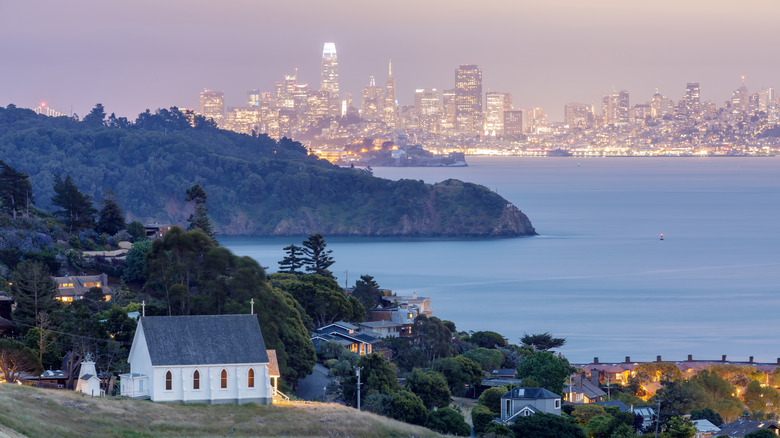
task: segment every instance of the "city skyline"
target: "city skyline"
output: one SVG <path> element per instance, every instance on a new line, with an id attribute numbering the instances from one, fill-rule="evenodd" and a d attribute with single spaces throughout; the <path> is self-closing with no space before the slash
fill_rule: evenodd
<path id="1" fill-rule="evenodd" d="M 543 107 L 551 120 L 563 120 L 564 105 L 571 102 L 599 104 L 610 91 L 628 90 L 635 96 L 651 95 L 656 88 L 675 101 L 682 99 L 687 81 L 701 84 L 702 99 L 722 104 L 740 84 L 742 74 L 750 91 L 775 86 L 780 80 L 780 60 L 772 57 L 774 20 L 780 10 L 778 2 L 748 0 L 740 3 L 691 1 L 684 4 L 662 1 L 644 5 L 604 0 L 582 4 L 564 1 L 552 4 L 521 4 L 493 1 L 474 9 L 463 3 L 427 2 L 423 4 L 402 1 L 380 7 L 351 1 L 327 5 L 314 2 L 257 5 L 251 2 L 235 2 L 225 6 L 203 1 L 154 3 L 150 1 L 104 3 L 90 0 L 73 4 L 45 0 L 0 6 L 0 56 L 10 67 L 0 73 L 0 105 L 14 104 L 32 107 L 45 100 L 61 111 L 85 114 L 98 102 L 119 115 L 133 117 L 144 110 L 174 106 L 198 108 L 197 93 L 205 89 L 224 90 L 227 106 L 242 106 L 247 89 L 271 89 L 281 76 L 298 69 L 299 82 L 316 87 L 321 81 L 320 57 L 323 42 L 332 41 L 338 46 L 341 90 L 357 97 L 372 75 L 381 79 L 392 57 L 399 104 L 412 105 L 415 89 L 449 89 L 453 69 L 462 64 L 475 64 L 484 72 L 484 91 L 512 93 L 515 108 Z"/>

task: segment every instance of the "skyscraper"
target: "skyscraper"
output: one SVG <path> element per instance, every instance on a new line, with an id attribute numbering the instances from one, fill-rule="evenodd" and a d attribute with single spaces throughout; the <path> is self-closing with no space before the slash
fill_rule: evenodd
<path id="1" fill-rule="evenodd" d="M 504 136 L 519 136 L 523 134 L 524 130 L 524 110 L 518 110 L 504 111 Z"/>
<path id="2" fill-rule="evenodd" d="M 484 132 L 488 136 L 504 136 L 504 111 L 512 111 L 512 97 L 510 93 L 487 92 L 486 97 Z"/>
<path id="3" fill-rule="evenodd" d="M 681 107 L 685 113 L 686 117 L 695 118 L 699 116 L 701 112 L 700 93 L 699 83 L 687 83 L 685 94 L 681 103 Z"/>
<path id="4" fill-rule="evenodd" d="M 212 119 L 220 127 L 224 121 L 224 92 L 220 91 L 213 91 L 207 89 L 200 93 L 200 113 L 207 119 Z"/>
<path id="5" fill-rule="evenodd" d="M 338 63 L 335 43 L 331 42 L 326 42 L 324 45 L 322 57 L 321 78 L 321 90 L 330 92 L 330 93 L 338 95 L 339 93 L 339 76 Z"/>
<path id="6" fill-rule="evenodd" d="M 602 102 L 602 114 L 605 124 L 611 124 L 620 125 L 629 123 L 629 92 L 624 90 L 619 92 L 614 92 L 603 97 Z"/>
<path id="7" fill-rule="evenodd" d="M 455 106 L 456 130 L 461 133 L 471 135 L 482 132 L 482 119 L 483 115 L 482 98 L 482 73 L 477 65 L 467 65 L 463 64 L 456 70 L 455 87 L 456 93 Z"/>
<path id="8" fill-rule="evenodd" d="M 564 112 L 564 116 L 565 124 L 572 128 L 580 128 L 584 129 L 592 127 L 595 121 L 595 117 L 592 104 L 590 105 L 579 103 L 570 103 L 565 105 Z"/>
<path id="9" fill-rule="evenodd" d="M 390 127 L 396 127 L 398 120 L 398 111 L 396 99 L 396 83 L 392 73 L 392 60 L 389 60 L 388 67 L 388 76 L 386 81 L 385 94 L 384 98 L 385 102 L 384 107 L 384 122 Z"/>

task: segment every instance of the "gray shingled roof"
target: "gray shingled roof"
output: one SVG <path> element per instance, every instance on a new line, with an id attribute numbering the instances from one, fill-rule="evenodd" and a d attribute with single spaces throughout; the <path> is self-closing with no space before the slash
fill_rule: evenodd
<path id="1" fill-rule="evenodd" d="M 501 399 L 505 399 L 509 398 L 514 399 L 552 399 L 561 398 L 561 396 L 543 388 L 514 388 L 502 396 Z"/>
<path id="2" fill-rule="evenodd" d="M 269 362 L 264 341 L 256 315 L 244 314 L 238 315 L 170 316 L 158 316 L 142 317 L 138 323 L 142 325 L 153 366 L 264 363 Z"/>

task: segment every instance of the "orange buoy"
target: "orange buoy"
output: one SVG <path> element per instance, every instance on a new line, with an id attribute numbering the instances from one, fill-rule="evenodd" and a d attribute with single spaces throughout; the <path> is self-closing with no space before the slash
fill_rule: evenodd
<path id="1" fill-rule="evenodd" d="M 660 240 L 663 241 L 664 239 L 663 233 L 661 233 L 660 236 Z"/>

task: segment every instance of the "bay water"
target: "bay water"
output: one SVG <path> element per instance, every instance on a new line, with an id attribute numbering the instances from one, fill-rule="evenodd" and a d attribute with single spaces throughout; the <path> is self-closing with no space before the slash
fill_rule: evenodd
<path id="1" fill-rule="evenodd" d="M 540 236 L 499 239 L 457 239 L 345 238 L 325 236 L 336 262 L 331 268 L 340 283 L 352 285 L 361 274 L 373 275 L 380 286 L 401 294 L 431 296 L 434 315 L 454 322 L 459 330 L 492 330 L 516 344 L 524 333 L 548 332 L 568 340 L 560 351 L 573 362 L 621 361 L 628 355 L 632 361 L 654 360 L 658 354 L 665 360 L 685 360 L 690 353 L 697 359 L 719 359 L 725 353 L 729 360 L 775 362 L 780 355 L 780 158 L 570 158 L 468 157 L 469 168 L 375 168 L 374 175 L 390 179 L 418 179 L 430 183 L 455 178 L 484 185 L 507 199 L 528 215 Z M 238 254 L 251 256 L 274 272 L 284 255 L 283 246 L 300 243 L 306 236 L 278 238 L 220 236 L 221 244 Z"/>

